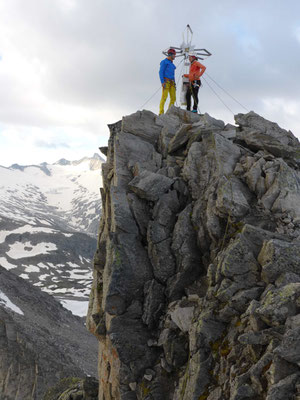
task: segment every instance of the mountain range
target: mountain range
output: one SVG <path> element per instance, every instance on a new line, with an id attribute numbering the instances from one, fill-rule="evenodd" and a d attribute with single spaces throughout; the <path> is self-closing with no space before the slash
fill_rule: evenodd
<path id="1" fill-rule="evenodd" d="M 102 184 L 100 171 L 103 159 L 95 153 L 93 157 L 86 157 L 76 161 L 70 161 L 62 159 L 53 164 L 45 163 L 25 166 L 14 164 L 10 167 L 0 167 L 0 265 L 45 291 L 57 297 L 65 307 L 69 308 L 78 315 L 85 315 L 87 308 L 87 298 L 89 294 L 92 277 L 91 262 L 95 250 L 99 216 L 101 211 L 100 188 Z"/>

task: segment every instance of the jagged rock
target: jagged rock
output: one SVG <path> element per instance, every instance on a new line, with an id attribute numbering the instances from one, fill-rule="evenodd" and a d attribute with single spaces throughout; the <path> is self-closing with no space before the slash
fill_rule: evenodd
<path id="1" fill-rule="evenodd" d="M 267 379 L 270 386 L 276 384 L 283 379 L 294 373 L 298 372 L 298 368 L 296 365 L 286 361 L 282 358 L 278 356 L 275 354 L 272 361 L 271 365 L 267 372 Z"/>
<path id="2" fill-rule="evenodd" d="M 186 363 L 188 358 L 188 342 L 186 336 L 176 334 L 173 330 L 170 334 L 167 341 L 163 345 L 165 357 L 166 361 L 171 368 L 176 368 L 180 367 Z"/>
<path id="3" fill-rule="evenodd" d="M 226 278 L 232 278 L 238 275 L 252 274 L 256 276 L 258 275 L 258 264 L 252 252 L 252 248 L 245 236 L 242 232 L 235 241 L 230 244 L 229 245 L 220 261 L 218 268 L 219 272 Z"/>
<path id="4" fill-rule="evenodd" d="M 154 201 L 159 200 L 160 196 L 167 192 L 170 188 L 174 181 L 174 180 L 164 176 L 160 174 L 152 173 L 148 171 L 144 170 L 129 183 L 129 188 L 136 193 L 139 197 L 150 201 Z"/>
<path id="5" fill-rule="evenodd" d="M 220 176 L 229 175 L 233 172 L 235 164 L 241 155 L 241 151 L 240 148 L 219 134 L 209 133 L 204 133 L 202 136 L 202 142 L 196 142 L 192 144 L 185 162 L 183 170 L 183 176 L 188 182 L 193 198 L 198 199 L 212 182 L 215 179 Z"/>
<path id="6" fill-rule="evenodd" d="M 185 287 L 189 286 L 197 277 L 199 277 L 202 271 L 202 265 L 199 251 L 197 248 L 195 232 L 191 223 L 191 216 L 192 208 L 190 204 L 179 214 L 177 222 L 174 228 L 172 243 L 172 247 L 176 260 L 176 274 L 168 279 L 167 289 L 168 295 L 172 301 L 181 297 Z"/>
<path id="7" fill-rule="evenodd" d="M 170 313 L 171 317 L 173 321 L 178 327 L 182 332 L 188 332 L 190 328 L 194 313 L 194 307 L 188 307 L 190 306 L 184 307 L 180 307 L 180 306 L 175 308 L 175 310 Z"/>
<path id="8" fill-rule="evenodd" d="M 122 122 L 122 128 L 123 132 L 127 132 L 140 137 L 145 140 L 151 142 L 149 143 L 155 144 L 157 140 L 161 130 L 160 126 L 156 124 L 156 115 L 150 111 L 145 110 L 141 111 L 138 111 L 135 113 L 125 117 L 123 117 Z"/>
<path id="9" fill-rule="evenodd" d="M 246 127 L 256 129 L 261 132 L 266 134 L 276 139 L 283 144 L 286 145 L 296 146 L 299 145 L 299 141 L 297 139 L 292 133 L 281 128 L 275 123 L 267 120 L 252 111 L 246 114 L 237 114 L 235 117 L 235 122 L 242 127 Z"/>
<path id="10" fill-rule="evenodd" d="M 152 280 L 145 283 L 144 290 L 145 298 L 144 305 L 143 322 L 151 329 L 154 327 L 163 311 L 165 300 L 164 291 L 164 287 L 155 280 Z"/>
<path id="11" fill-rule="evenodd" d="M 300 245 L 296 243 L 291 243 L 276 239 L 273 239 L 269 241 L 265 241 L 258 257 L 258 261 L 262 267 L 262 278 L 268 283 L 274 283 L 277 278 L 283 273 L 291 272 L 300 275 Z"/>
<path id="12" fill-rule="evenodd" d="M 282 358 L 292 363 L 296 363 L 299 367 L 300 365 L 300 327 L 298 327 L 293 329 L 289 330 L 283 338 L 283 340 L 280 346 L 276 349 L 275 348 L 275 353 L 281 357 Z"/>
<path id="13" fill-rule="evenodd" d="M 287 161 L 290 164 L 297 166 L 300 164 L 299 147 L 299 143 L 296 148 L 291 146 L 282 144 L 280 141 L 269 135 L 258 131 L 249 129 L 241 132 L 237 134 L 237 139 L 245 141 L 248 147 L 253 151 L 264 150 L 268 152 L 277 157 L 281 157 Z"/>
<path id="14" fill-rule="evenodd" d="M 168 152 L 168 148 L 170 140 L 173 138 L 177 130 L 180 126 L 181 125 L 180 120 L 178 116 L 173 114 L 168 113 L 166 114 L 161 115 L 156 119 L 156 123 L 162 127 L 161 133 L 160 133 L 158 141 L 158 148 L 163 157 L 167 158 Z"/>
<path id="15" fill-rule="evenodd" d="M 228 179 L 225 175 L 220 179 L 217 191 L 216 208 L 219 215 L 224 217 L 229 215 L 235 217 L 239 219 L 243 217 L 250 209 L 250 204 L 253 197 L 250 192 L 247 186 L 236 177 L 232 176 Z"/>
<path id="16" fill-rule="evenodd" d="M 190 135 L 190 131 L 192 127 L 192 125 L 188 124 L 183 124 L 175 134 L 175 136 L 171 139 L 168 147 L 168 151 L 170 154 L 174 152 L 184 145 L 189 139 Z"/>
<path id="17" fill-rule="evenodd" d="M 292 316 L 296 314 L 299 309 L 300 305 L 300 283 L 291 283 L 283 287 L 276 289 L 272 286 L 267 289 L 265 295 L 262 296 L 261 306 L 255 311 L 268 325 L 273 326 L 278 326 L 285 323 L 288 316 Z"/>
<path id="18" fill-rule="evenodd" d="M 292 400 L 295 393 L 296 392 L 295 387 L 296 384 L 299 383 L 300 376 L 299 373 L 298 374 L 294 374 L 286 378 L 271 386 L 267 396 L 265 400 L 273 400 L 290 399 Z"/>
<path id="19" fill-rule="evenodd" d="M 209 371 L 211 370 L 212 362 L 212 357 L 210 356 L 204 360 L 202 360 L 203 357 L 199 351 L 190 358 L 188 365 L 188 369 L 181 380 L 180 379 L 178 390 L 175 392 L 174 399 L 191 400 L 197 400 L 203 396 L 204 398 L 208 396 L 208 390 L 207 390 L 210 380 L 210 375 Z"/>
<path id="20" fill-rule="evenodd" d="M 256 397 L 256 393 L 253 389 L 249 384 L 245 384 L 241 386 L 240 386 L 234 391 L 233 392 L 230 397 L 230 400 L 244 400 L 249 399 L 251 400 L 255 398 Z"/>
<path id="21" fill-rule="evenodd" d="M 209 397 L 208 395 L 207 400 L 222 400 L 224 397 L 221 389 L 220 387 L 215 389 L 209 394 Z"/>
<path id="22" fill-rule="evenodd" d="M 147 342 L 150 337 L 150 333 L 142 322 L 136 319 L 127 318 L 126 314 L 121 316 L 116 317 L 111 320 L 110 327 L 108 333 L 110 339 L 113 346 L 116 350 L 120 361 L 126 365 L 130 366 L 130 374 L 128 377 L 132 381 L 136 381 L 141 375 L 145 369 L 151 367 L 157 356 L 156 352 L 151 348 L 148 347 Z"/>
<path id="23" fill-rule="evenodd" d="M 238 338 L 239 342 L 244 344 L 259 345 L 267 345 L 274 337 L 280 339 L 282 339 L 282 334 L 273 328 L 268 328 L 270 329 L 266 329 L 259 332 L 255 332 L 251 331 L 243 334 Z"/>
<path id="24" fill-rule="evenodd" d="M 264 290 L 264 288 L 260 287 L 252 287 L 254 288 L 244 290 L 240 290 L 242 291 L 236 293 L 229 302 L 229 306 L 231 306 L 234 310 L 238 310 L 240 312 L 244 312 L 247 307 L 250 301 L 255 300 L 253 299 L 258 299 Z"/>
<path id="25" fill-rule="evenodd" d="M 165 284 L 169 278 L 175 274 L 176 270 L 175 258 L 174 257 L 171 250 L 171 239 L 167 239 L 160 242 L 152 244 L 154 243 L 150 242 L 149 245 L 148 252 L 153 268 L 153 273 L 155 278 L 160 282 Z"/>
<path id="26" fill-rule="evenodd" d="M 288 272 L 286 272 L 279 276 L 279 277 L 275 282 L 275 286 L 277 287 L 281 287 L 286 285 L 290 283 L 299 283 L 300 281 L 300 276 L 294 273 Z"/>
<path id="27" fill-rule="evenodd" d="M 130 209 L 133 216 L 138 226 L 141 235 L 145 237 L 147 233 L 147 228 L 149 223 L 150 217 L 150 208 L 148 204 L 145 200 L 138 198 L 135 194 L 131 193 L 128 193 L 127 197 L 129 204 Z"/>
<path id="28" fill-rule="evenodd" d="M 138 228 L 135 220 L 134 219 L 130 209 L 126 193 L 123 189 L 119 189 L 118 187 L 112 187 L 110 192 L 111 210 L 112 225 L 111 228 L 112 232 L 121 233 L 125 232 L 129 234 L 133 234 L 138 235 Z"/>
<path id="29" fill-rule="evenodd" d="M 124 313 L 128 304 L 133 300 L 143 295 L 143 288 L 145 283 L 152 278 L 152 269 L 146 252 L 140 242 L 136 240 L 136 235 L 128 234 L 120 234 L 115 237 L 115 243 L 111 242 L 108 257 L 111 263 L 110 270 L 104 270 L 103 283 L 106 289 L 103 295 L 103 306 L 106 312 L 112 315 L 119 315 Z"/>
<path id="30" fill-rule="evenodd" d="M 295 394 L 299 370 L 300 284 L 299 250 L 300 224 L 300 179 L 298 169 L 298 140 L 290 133 L 252 112 L 235 117 L 239 127 L 225 124 L 207 115 L 197 115 L 172 106 L 165 115 L 157 116 L 145 111 L 123 118 L 123 122 L 112 127 L 103 175 L 104 186 L 102 193 L 104 208 L 95 263 L 95 278 L 90 308 L 89 325 L 100 341 L 99 373 L 102 379 L 99 389 L 99 400 L 155 399 L 160 400 L 239 400 L 277 397 Z"/>
<path id="31" fill-rule="evenodd" d="M 265 208 L 274 211 L 272 212 L 290 213 L 294 219 L 299 220 L 300 216 L 300 208 L 299 204 L 300 198 L 300 181 L 299 174 L 293 170 L 283 161 L 279 159 L 274 162 L 274 166 L 270 165 L 268 169 L 271 168 L 271 177 L 268 176 L 268 170 L 266 174 L 265 182 L 268 180 L 269 188 L 259 201 Z M 266 164 L 265 169 L 266 171 L 267 166 Z M 275 168 L 275 171 L 272 169 Z"/>

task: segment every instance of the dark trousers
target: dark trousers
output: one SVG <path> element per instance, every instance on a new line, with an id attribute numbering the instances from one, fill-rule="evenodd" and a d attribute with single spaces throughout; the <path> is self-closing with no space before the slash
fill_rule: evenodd
<path id="1" fill-rule="evenodd" d="M 194 102 L 193 106 L 193 110 L 196 110 L 197 112 L 198 106 L 198 92 L 201 85 L 201 81 L 199 80 L 195 80 L 197 81 L 190 82 L 190 83 L 187 90 L 186 95 L 187 110 L 189 110 L 190 112 L 191 106 L 191 97 L 193 98 Z"/>

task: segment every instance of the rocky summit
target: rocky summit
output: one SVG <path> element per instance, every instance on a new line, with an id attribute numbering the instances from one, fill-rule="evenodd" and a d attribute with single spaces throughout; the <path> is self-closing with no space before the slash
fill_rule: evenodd
<path id="1" fill-rule="evenodd" d="M 110 126 L 106 163 L 102 165 L 103 182 L 102 197 L 103 206 L 97 250 L 94 260 L 94 280 L 89 304 L 88 327 L 100 341 L 99 368 L 99 400 L 226 400 L 260 399 L 275 400 L 300 399 L 300 148 L 298 140 L 288 131 L 252 112 L 235 116 L 236 126 L 227 124 L 208 115 L 198 115 L 173 107 L 164 115 L 158 116 L 148 111 L 139 111 Z"/>

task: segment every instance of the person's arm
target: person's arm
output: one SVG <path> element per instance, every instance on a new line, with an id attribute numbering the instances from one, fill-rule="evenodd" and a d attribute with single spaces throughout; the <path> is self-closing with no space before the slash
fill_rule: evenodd
<path id="1" fill-rule="evenodd" d="M 200 68 L 199 73 L 199 78 L 203 75 L 206 69 L 206 67 L 200 63 L 198 63 Z"/>
<path id="2" fill-rule="evenodd" d="M 160 64 L 159 76 L 161 81 L 161 84 L 164 85 L 165 83 L 165 78 L 164 80 L 165 76 L 166 64 L 165 60 L 162 60 Z"/>
<path id="3" fill-rule="evenodd" d="M 183 76 L 190 79 L 188 80 L 191 80 L 191 68 L 190 66 L 189 74 L 184 74 Z"/>

